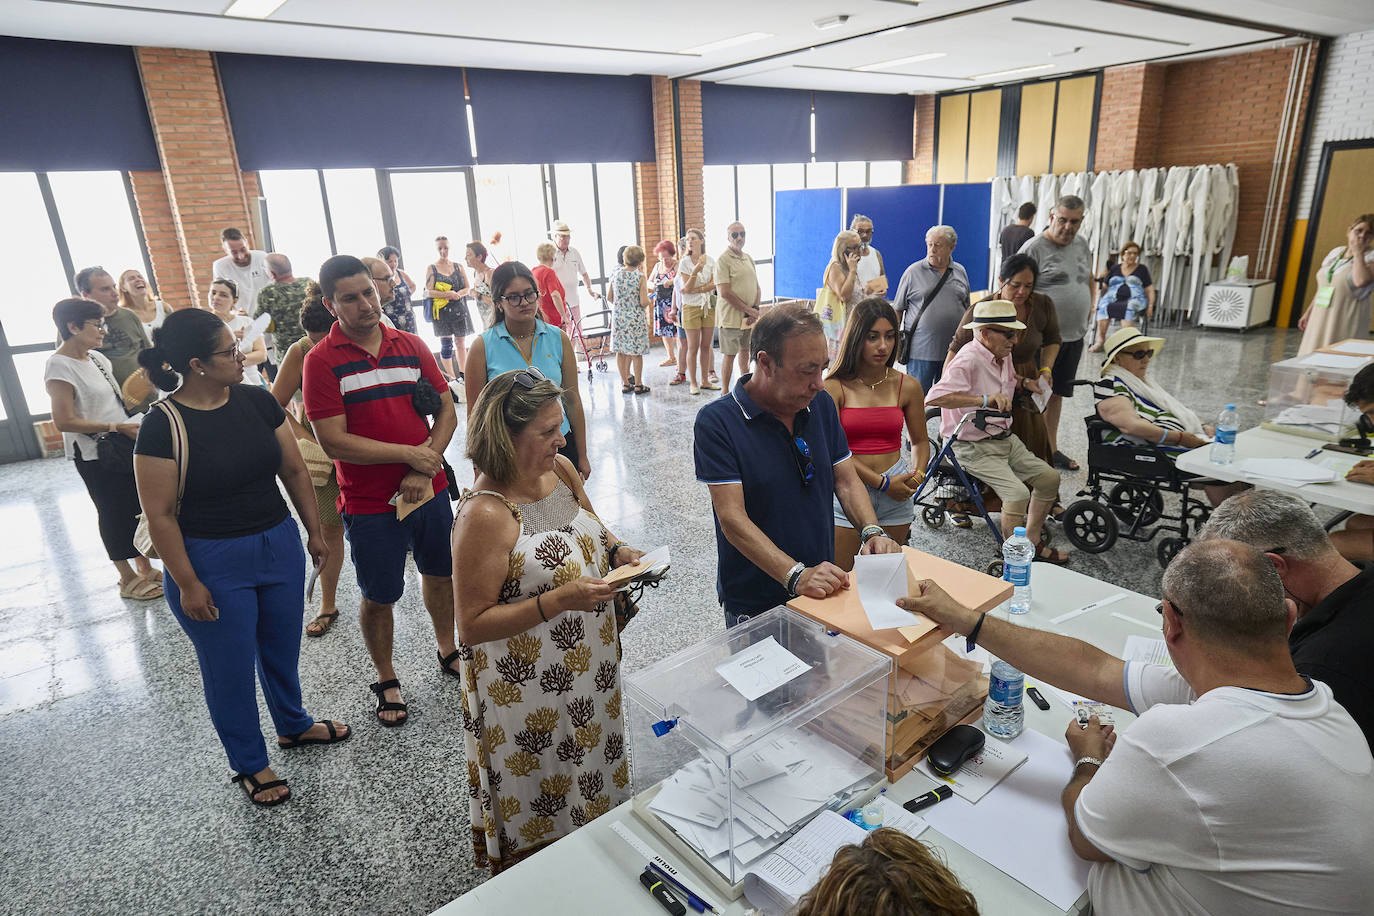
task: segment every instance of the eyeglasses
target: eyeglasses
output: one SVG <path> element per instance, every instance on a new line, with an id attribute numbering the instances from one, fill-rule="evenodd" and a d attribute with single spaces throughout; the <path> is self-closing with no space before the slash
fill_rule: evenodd
<path id="1" fill-rule="evenodd" d="M 875 233 L 873 228 L 868 229 L 859 229 L 855 230 L 857 235 L 864 236 L 871 236 Z"/>
<path id="2" fill-rule="evenodd" d="M 539 299 L 540 293 L 536 288 L 522 293 L 509 294 L 498 297 L 497 301 L 508 307 L 515 307 L 521 304 L 532 304 Z"/>
<path id="3" fill-rule="evenodd" d="M 527 390 L 533 389 L 539 382 L 548 380 L 546 376 L 536 367 L 531 367 L 517 372 L 513 379 L 513 384 L 521 387 Z"/>
<path id="4" fill-rule="evenodd" d="M 803 487 L 808 487 L 814 479 L 815 469 L 809 446 L 801 436 L 792 436 L 793 456 L 796 463 Z"/>
<path id="5" fill-rule="evenodd" d="M 1162 616 L 1164 601 L 1168 601 L 1177 616 L 1181 617 L 1184 616 L 1184 612 L 1178 604 L 1171 599 L 1166 598 L 1162 601 L 1157 603 L 1155 607 L 1156 612 Z"/>
<path id="6" fill-rule="evenodd" d="M 91 322 L 95 322 L 98 329 L 102 331 L 108 331 L 108 327 L 103 319 L 89 319 L 83 324 L 90 324 Z"/>
<path id="7" fill-rule="evenodd" d="M 844 254 L 847 255 L 859 252 L 860 248 L 856 246 L 852 247 L 846 247 L 843 251 Z"/>
<path id="8" fill-rule="evenodd" d="M 393 283 L 393 277 L 389 274 L 385 276 L 380 276 L 372 275 L 372 279 L 376 282 L 380 282 Z"/>
<path id="9" fill-rule="evenodd" d="M 1013 339 L 1018 333 L 1015 329 L 1010 329 L 994 326 L 989 326 L 987 330 L 1000 335 L 1007 339 Z"/>
<path id="10" fill-rule="evenodd" d="M 222 356 L 227 356 L 234 353 L 236 359 L 242 354 L 237 344 L 235 345 L 225 349 L 210 352 L 211 357 Z"/>
<path id="11" fill-rule="evenodd" d="M 733 239 L 740 238 L 744 238 L 746 234 L 743 230 L 739 232 L 735 232 L 729 233 L 729 237 Z"/>
<path id="12" fill-rule="evenodd" d="M 1140 350 L 1130 351 L 1124 354 L 1125 355 L 1138 359 L 1145 359 L 1150 358 L 1154 355 L 1154 351 L 1151 349 L 1144 349 Z"/>

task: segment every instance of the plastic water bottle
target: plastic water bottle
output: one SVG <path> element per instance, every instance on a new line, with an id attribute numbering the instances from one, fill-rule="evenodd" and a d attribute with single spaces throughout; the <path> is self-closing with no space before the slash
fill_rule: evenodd
<path id="1" fill-rule="evenodd" d="M 1009 608 L 1011 614 L 1024 614 L 1029 612 L 1031 604 L 1031 588 L 1030 583 L 1031 567 L 1035 552 L 1035 547 L 1027 537 L 1025 528 L 1019 526 L 1014 529 L 1013 536 L 1004 541 L 1002 549 L 1004 562 L 1003 579 L 1013 585 L 1014 589 Z"/>
<path id="2" fill-rule="evenodd" d="M 1220 414 L 1216 425 L 1214 441 L 1210 453 L 1210 459 L 1212 463 L 1220 465 L 1229 465 L 1234 461 L 1235 453 L 1235 444 L 1239 421 L 1238 413 L 1234 404 L 1228 404 Z"/>
<path id="3" fill-rule="evenodd" d="M 983 722 L 988 732 L 1000 738 L 1009 739 L 1018 736 L 1024 728 L 1024 712 L 1023 701 L 1024 675 L 1005 661 L 996 659 L 991 667 L 988 696 L 985 702 Z"/>

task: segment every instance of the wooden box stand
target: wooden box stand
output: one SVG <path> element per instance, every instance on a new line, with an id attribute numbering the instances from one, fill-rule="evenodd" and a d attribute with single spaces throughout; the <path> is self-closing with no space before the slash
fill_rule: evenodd
<path id="1" fill-rule="evenodd" d="M 955 725 L 979 718 L 989 683 L 978 663 L 971 662 L 944 646 L 942 640 L 949 635 L 923 616 L 912 626 L 874 631 L 861 605 L 855 586 L 826 599 L 799 597 L 788 601 L 788 607 L 891 657 L 895 663 L 888 696 L 886 774 L 894 783 L 924 757 L 930 745 Z M 982 612 L 992 610 L 1012 596 L 1011 583 L 904 546 L 910 580 L 932 579 L 960 603 Z"/>

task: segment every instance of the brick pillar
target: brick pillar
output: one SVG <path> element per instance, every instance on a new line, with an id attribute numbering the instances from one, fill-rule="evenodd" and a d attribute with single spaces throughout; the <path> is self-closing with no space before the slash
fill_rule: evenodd
<path id="1" fill-rule="evenodd" d="M 662 236 L 660 229 L 660 211 L 658 169 L 656 163 L 634 163 L 633 169 L 636 192 L 636 229 L 640 247 L 645 248 L 647 254 Z"/>
<path id="2" fill-rule="evenodd" d="M 165 275 L 159 267 L 158 287 L 166 299 L 180 303 L 200 301 L 203 281 L 208 287 L 212 262 L 223 254 L 218 235 L 225 226 L 239 226 L 252 241 L 252 230 L 244 177 L 238 167 L 233 138 L 214 60 L 210 52 L 163 48 L 137 48 L 137 56 L 150 118 L 162 163 L 163 194 L 159 197 L 147 181 L 134 184 L 140 214 L 147 212 L 154 230 L 148 241 L 152 248 L 154 235 L 161 241 L 154 249 L 154 263 L 166 265 Z M 171 241 L 155 217 L 164 205 L 170 214 L 172 230 Z M 145 234 L 149 233 L 150 222 L 145 219 Z"/>
<path id="3" fill-rule="evenodd" d="M 676 133 L 672 95 L 672 82 L 668 77 L 654 76 L 652 82 L 657 194 L 658 210 L 656 224 L 659 235 L 646 237 L 644 246 L 647 254 L 663 238 L 675 238 L 679 222 L 679 205 L 677 187 L 677 174 Z"/>
<path id="4" fill-rule="evenodd" d="M 1110 127 L 1098 131 L 1093 166 L 1099 171 L 1139 169 L 1149 167 L 1157 157 L 1160 112 L 1163 100 L 1165 66 L 1142 63 L 1105 69 L 1103 74 L 1099 123 Z"/>
<path id="5" fill-rule="evenodd" d="M 688 228 L 704 229 L 704 210 L 703 179 L 704 157 L 701 98 L 701 82 L 694 80 L 679 80 L 678 117 L 681 135 L 682 160 L 679 164 L 683 178 L 683 198 L 680 204 Z"/>
<path id="6" fill-rule="evenodd" d="M 930 184 L 934 182 L 935 112 L 936 95 L 928 94 L 915 97 L 915 112 L 913 122 L 913 159 L 906 162 L 904 169 L 904 179 L 906 184 Z"/>
<path id="7" fill-rule="evenodd" d="M 161 171 L 130 172 L 140 222 L 148 249 L 153 275 L 150 279 L 162 299 L 170 308 L 179 309 L 193 305 L 192 290 L 181 255 L 174 215 L 168 199 L 164 177 Z"/>

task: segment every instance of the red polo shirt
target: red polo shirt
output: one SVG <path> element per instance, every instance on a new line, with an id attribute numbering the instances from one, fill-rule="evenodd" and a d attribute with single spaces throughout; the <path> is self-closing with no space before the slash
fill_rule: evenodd
<path id="1" fill-rule="evenodd" d="M 553 300 L 552 293 L 556 292 L 563 301 L 566 309 L 567 295 L 565 288 L 552 268 L 540 264 L 535 266 L 532 270 L 540 295 L 539 305 L 545 321 L 556 328 L 560 327 L 564 320 Z"/>
<path id="2" fill-rule="evenodd" d="M 419 378 L 427 378 L 441 394 L 448 389 L 431 351 L 419 337 L 382 325 L 383 340 L 376 358 L 348 339 L 336 324 L 325 339 L 310 349 L 303 362 L 303 392 L 307 417 L 313 422 L 344 414 L 348 433 L 383 442 L 418 446 L 429 436 L 426 420 L 415 411 L 411 398 Z M 352 515 L 395 512 L 389 503 L 410 466 L 402 463 L 366 465 L 335 461 L 340 489 L 339 509 Z M 436 496 L 448 486 L 446 476 L 442 471 L 432 480 Z"/>

